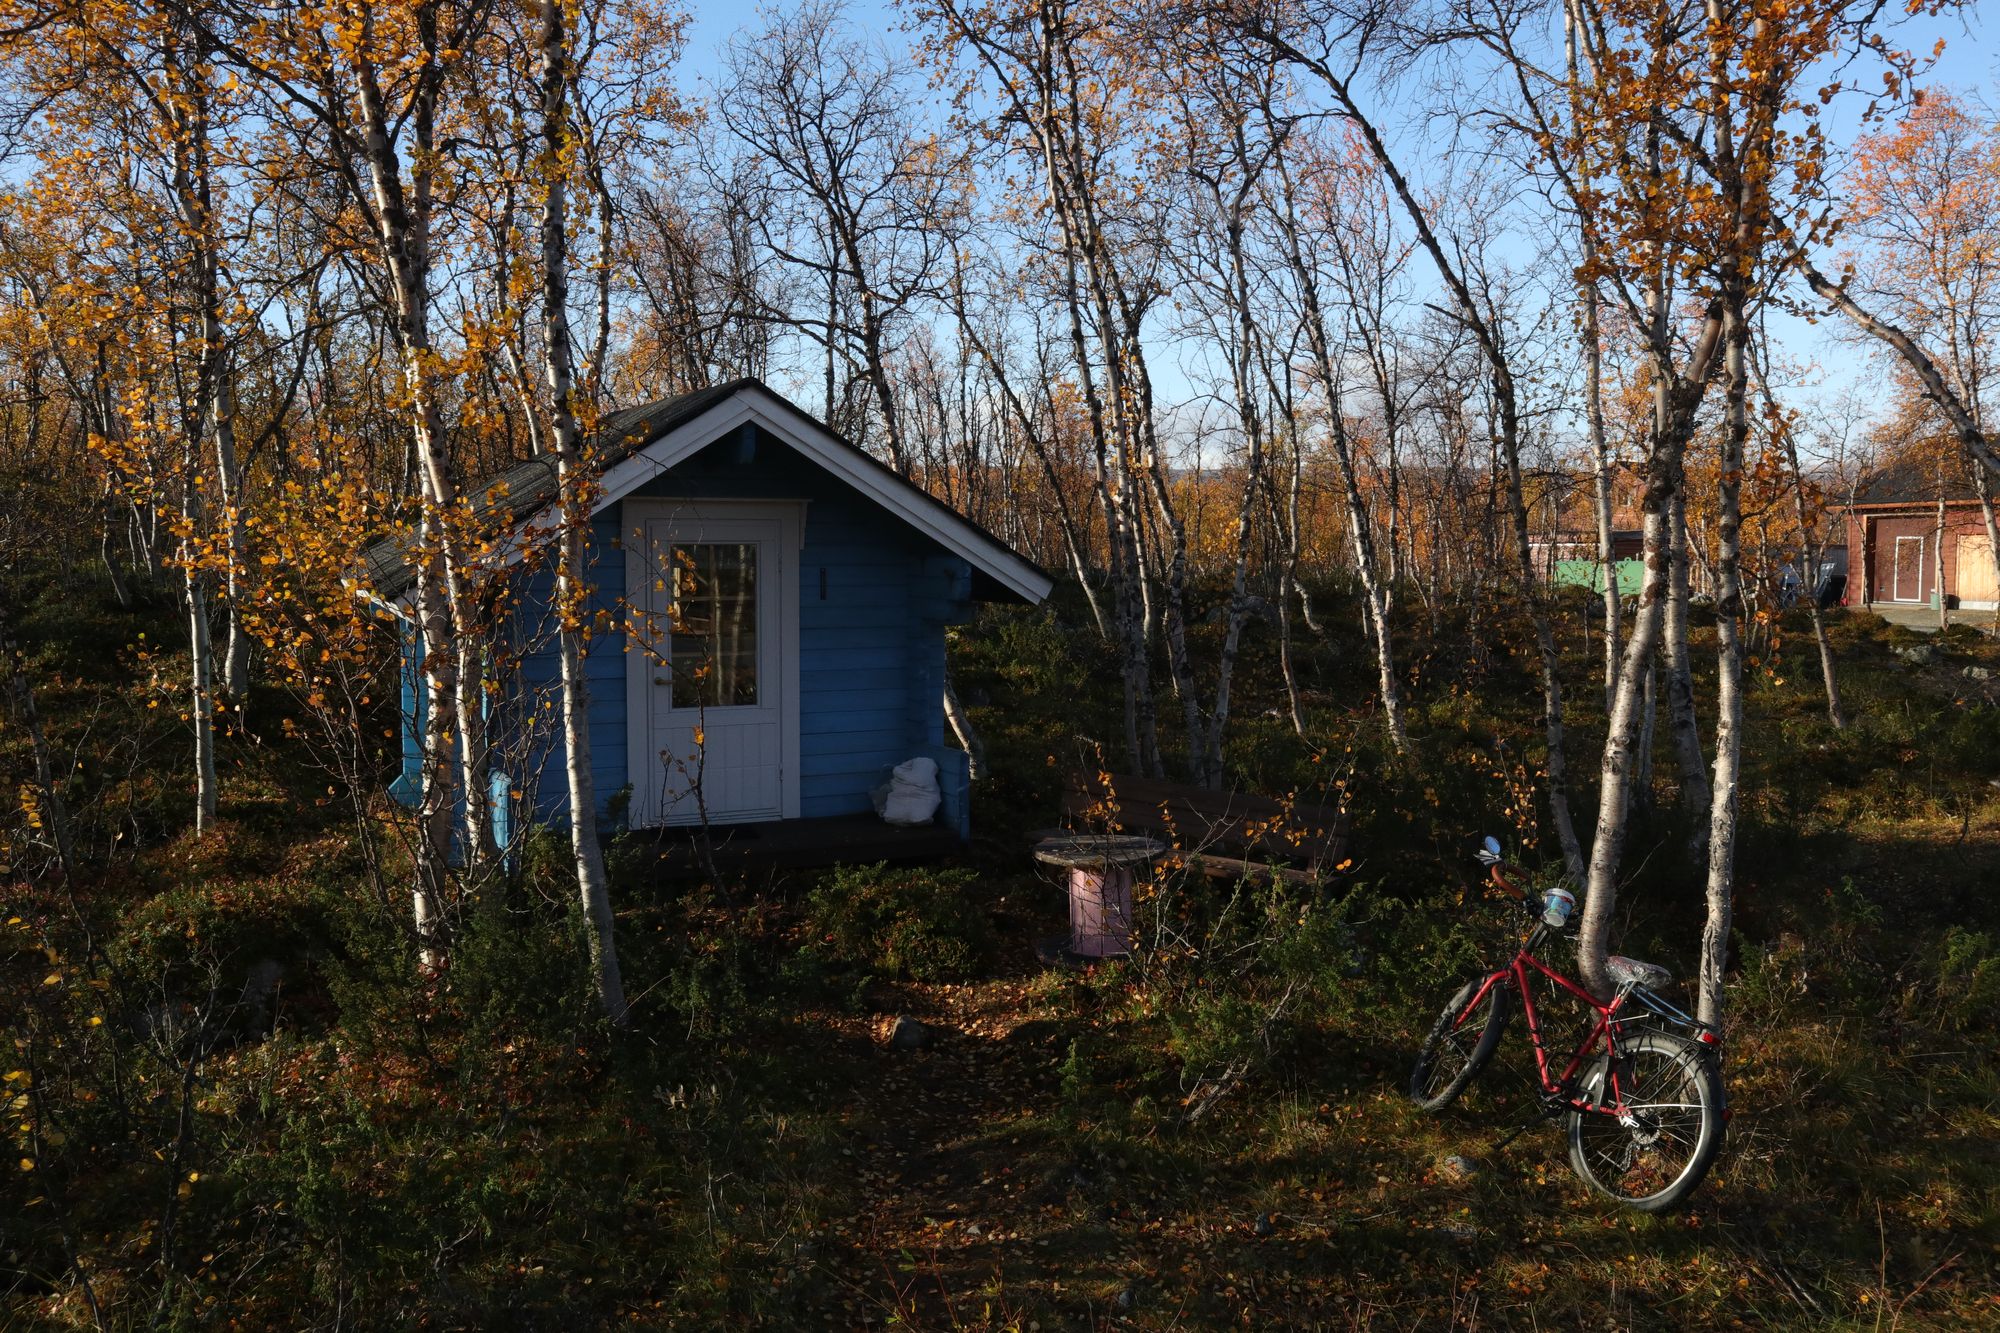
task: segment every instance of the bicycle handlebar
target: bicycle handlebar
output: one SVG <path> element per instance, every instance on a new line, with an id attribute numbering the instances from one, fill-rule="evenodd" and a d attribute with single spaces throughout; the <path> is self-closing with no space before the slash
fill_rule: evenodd
<path id="1" fill-rule="evenodd" d="M 1518 868 L 1499 863 L 1490 866 L 1489 878 L 1491 886 L 1513 898 L 1525 903 L 1529 900 L 1529 893 L 1510 878 L 1510 874 L 1517 875 L 1523 873 Z"/>

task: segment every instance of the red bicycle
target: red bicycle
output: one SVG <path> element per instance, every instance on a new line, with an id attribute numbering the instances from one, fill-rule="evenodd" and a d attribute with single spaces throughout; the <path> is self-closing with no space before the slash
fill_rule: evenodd
<path id="1" fill-rule="evenodd" d="M 1489 836 L 1480 855 L 1493 886 L 1539 915 L 1511 960 L 1459 989 L 1433 1026 L 1412 1072 L 1410 1093 L 1419 1107 L 1435 1111 L 1455 1101 L 1492 1058 L 1510 1017 L 1513 997 L 1519 995 L 1533 1049 L 1544 1113 L 1565 1120 L 1572 1168 L 1593 1190 L 1639 1212 L 1664 1212 L 1683 1202 L 1698 1187 L 1721 1147 L 1727 1116 L 1716 1034 L 1656 993 L 1673 979 L 1666 969 L 1614 955 L 1606 966 L 1617 988 L 1606 1003 L 1540 960 L 1535 952 L 1564 927 L 1573 900 L 1566 891 L 1553 890 L 1539 903 L 1510 877 L 1522 873 L 1503 864 L 1499 842 Z M 1590 1007 L 1595 1021 L 1559 1071 L 1551 1057 L 1530 984 L 1536 973 Z"/>

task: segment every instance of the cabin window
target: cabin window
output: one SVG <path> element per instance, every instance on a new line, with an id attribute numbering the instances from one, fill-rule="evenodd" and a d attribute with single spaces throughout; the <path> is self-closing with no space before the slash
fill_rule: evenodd
<path id="1" fill-rule="evenodd" d="M 671 549 L 673 595 L 670 651 L 673 708 L 692 708 L 757 705 L 758 701 L 757 545 L 750 543 L 675 544 Z"/>

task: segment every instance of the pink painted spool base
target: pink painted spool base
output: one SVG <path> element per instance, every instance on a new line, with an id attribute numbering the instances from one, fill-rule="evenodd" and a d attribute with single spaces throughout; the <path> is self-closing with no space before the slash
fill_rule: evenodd
<path id="1" fill-rule="evenodd" d="M 1117 834 L 1073 834 L 1048 838 L 1035 847 L 1036 860 L 1067 870 L 1071 933 L 1068 952 L 1079 959 L 1122 957 L 1131 953 L 1134 875 L 1131 867 L 1154 859 L 1166 850 L 1164 844 L 1150 838 Z"/>
<path id="2" fill-rule="evenodd" d="M 1070 950 L 1078 956 L 1092 958 L 1124 956 L 1130 953 L 1133 879 L 1131 871 L 1121 866 L 1101 871 L 1072 868 L 1069 875 L 1071 933 Z"/>

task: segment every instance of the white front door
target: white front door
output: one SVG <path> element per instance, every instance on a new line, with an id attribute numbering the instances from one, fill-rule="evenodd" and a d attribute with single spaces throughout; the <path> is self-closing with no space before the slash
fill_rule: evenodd
<path id="1" fill-rule="evenodd" d="M 634 637 L 628 655 L 628 737 L 633 823 L 638 826 L 741 823 L 797 816 L 797 508 L 735 502 L 626 501 L 627 588 Z"/>

